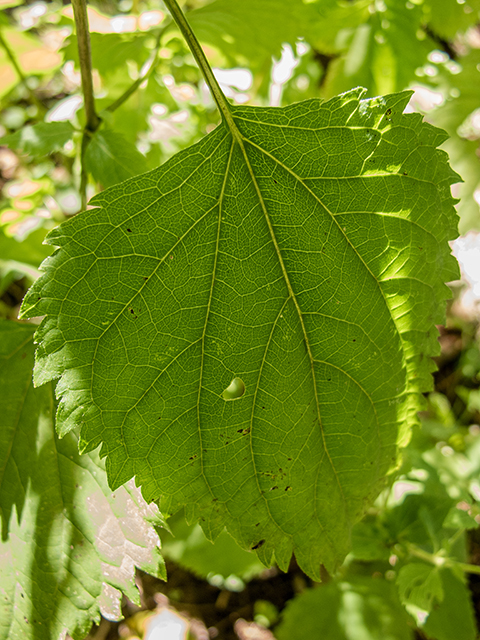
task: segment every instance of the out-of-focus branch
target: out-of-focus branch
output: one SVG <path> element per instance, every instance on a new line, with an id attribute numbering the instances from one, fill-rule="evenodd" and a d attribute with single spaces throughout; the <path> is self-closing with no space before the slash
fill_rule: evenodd
<path id="1" fill-rule="evenodd" d="M 0 45 L 4 50 L 14 69 L 17 74 L 20 81 L 28 92 L 30 96 L 32 102 L 39 108 L 41 112 L 45 112 L 45 107 L 30 88 L 28 85 L 27 78 L 22 69 L 14 52 L 11 48 L 8 42 L 4 36 L 0 28 Z"/>
<path id="2" fill-rule="evenodd" d="M 76 28 L 80 67 L 85 110 L 86 116 L 86 129 L 92 132 L 96 131 L 101 121 L 96 113 L 93 88 L 90 38 L 86 5 L 86 0 L 72 0 Z"/>
<path id="3" fill-rule="evenodd" d="M 136 80 L 132 84 L 123 94 L 107 107 L 104 110 L 108 112 L 113 112 L 121 106 L 141 85 L 141 84 L 147 80 L 154 70 L 158 61 L 158 53 L 160 48 L 161 38 L 164 32 L 163 28 L 158 34 L 154 51 L 151 57 L 151 63 L 145 72 Z"/>
<path id="4" fill-rule="evenodd" d="M 2 32 L 0 28 L 0 44 L 5 51 L 5 52 L 16 72 L 21 82 L 26 86 L 26 77 L 18 62 L 15 55 L 7 41 L 4 37 Z"/>
<path id="5" fill-rule="evenodd" d="M 86 0 L 72 0 L 73 9 L 76 27 L 78 49 L 86 120 L 85 128 L 83 134 L 81 146 L 81 182 L 80 187 L 81 203 L 82 209 L 86 209 L 88 175 L 85 166 L 85 154 L 92 135 L 98 128 L 101 121 L 96 112 L 93 87 L 90 36 L 88 22 Z"/>

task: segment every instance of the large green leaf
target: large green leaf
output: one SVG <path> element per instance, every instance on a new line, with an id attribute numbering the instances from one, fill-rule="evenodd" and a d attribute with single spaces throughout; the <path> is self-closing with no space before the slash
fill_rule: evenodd
<path id="1" fill-rule="evenodd" d="M 283 43 L 288 42 L 293 45 L 299 37 L 304 36 L 311 26 L 311 22 L 317 17 L 312 6 L 300 0 L 243 0 L 239 3 L 228 0 L 215 0 L 205 6 L 188 13 L 189 22 L 201 41 L 214 46 L 222 52 L 232 64 L 243 64 L 256 68 L 267 64 L 269 68 L 272 55 L 279 57 Z M 329 0 L 328 5 L 333 3 Z"/>
<path id="2" fill-rule="evenodd" d="M 120 133 L 106 129 L 101 129 L 94 134 L 87 148 L 85 156 L 85 167 L 91 172 L 93 177 L 105 187 L 111 186 L 147 170 L 148 166 L 145 158 L 132 143 L 127 141 Z"/>
<path id="3" fill-rule="evenodd" d="M 81 449 L 90 451 L 101 444 L 110 484 L 114 489 L 135 475 L 147 500 L 161 498 L 164 512 L 174 512 L 186 503 L 188 520 L 199 519 L 208 537 L 214 538 L 224 527 L 244 546 L 256 549 L 262 561 L 287 566 L 293 549 L 304 571 L 318 578 L 320 562 L 332 569 L 348 552 L 351 527 L 380 489 L 386 473 L 396 465 L 396 443 L 404 443 L 420 405 L 420 393 L 431 386 L 432 355 L 438 351 L 435 324 L 443 321 L 443 302 L 450 292 L 443 283 L 458 276 L 446 240 L 456 235 L 456 219 L 449 185 L 458 179 L 437 147 L 446 137 L 415 114 L 403 115 L 409 92 L 365 101 L 359 89 L 325 102 L 311 100 L 284 108 L 232 107 L 232 125 L 223 124 L 197 144 L 173 157 L 162 167 L 97 195 L 90 203 L 97 206 L 50 232 L 49 242 L 61 248 L 43 264 L 46 272 L 30 291 L 23 305 L 23 315 L 47 315 L 37 334 L 36 384 L 60 377 L 57 427 L 61 435 L 81 424 Z M 223 392 L 237 377 L 236 399 Z"/>
<path id="4" fill-rule="evenodd" d="M 9 146 L 10 148 L 19 149 L 33 156 L 43 156 L 51 153 L 56 150 L 61 149 L 65 143 L 72 139 L 75 130 L 70 122 L 41 122 L 36 124 L 26 126 L 14 133 L 0 138 L 0 144 Z"/>
<path id="5" fill-rule="evenodd" d="M 0 230 L 0 256 L 2 261 L 14 261 L 24 263 L 38 267 L 43 260 L 52 252 L 52 248 L 42 244 L 46 234 L 46 230 L 42 227 L 33 231 L 26 236 L 23 240 L 19 241 L 15 237 L 6 235 L 1 227 Z"/>
<path id="6" fill-rule="evenodd" d="M 458 31 L 465 31 L 470 27 L 478 23 L 480 19 L 480 4 L 479 0 L 471 0 L 459 2 L 453 2 L 450 0 L 426 0 L 424 3 L 424 12 L 430 28 L 435 34 L 447 40 L 452 40 Z"/>
<path id="7" fill-rule="evenodd" d="M 380 578 L 353 577 L 350 581 L 332 582 L 315 589 L 309 589 L 290 601 L 282 617 L 282 622 L 274 631 L 279 640 L 311 640 L 319 638 L 331 640 L 412 640 L 413 633 L 408 623 L 408 619 L 399 601 L 392 583 Z"/>
<path id="8" fill-rule="evenodd" d="M 414 617 L 419 609 L 425 618 L 425 614 L 429 614 L 435 605 L 442 602 L 444 598 L 444 591 L 439 568 L 422 562 L 411 562 L 400 569 L 397 578 L 397 584 L 400 598 L 402 602 Z"/>
<path id="9" fill-rule="evenodd" d="M 327 97 L 331 96 L 359 85 L 367 87 L 370 95 L 375 95 L 404 89 L 417 80 L 416 70 L 427 62 L 428 53 L 437 47 L 436 43 L 426 35 L 422 29 L 424 18 L 424 9 L 421 3 L 413 3 L 402 0 L 385 0 L 381 2 L 371 3 L 368 20 L 352 29 L 339 32 L 338 40 L 344 43 L 344 52 L 329 65 L 322 92 Z"/>
<path id="10" fill-rule="evenodd" d="M 155 575 L 164 576 L 163 563 L 158 551 L 158 538 L 152 525 L 147 520 L 160 525 L 159 514 L 146 505 L 134 487 L 121 488 L 112 494 L 108 487 L 103 466 L 95 454 L 79 456 L 76 438 L 70 433 L 60 442 L 55 434 L 53 422 L 54 402 L 52 384 L 34 390 L 32 380 L 34 326 L 3 321 L 0 325 L 0 386 L 2 390 L 0 418 L 0 510 L 2 521 L 2 539 L 0 543 L 0 640 L 55 640 L 67 631 L 75 638 L 84 638 L 93 620 L 99 620 L 100 609 L 109 618 L 121 617 L 120 609 L 121 591 L 139 605 L 139 596 L 134 582 L 135 565 Z"/>
<path id="11" fill-rule="evenodd" d="M 423 626 L 423 630 L 427 636 L 433 640 L 452 640 L 474 640 L 478 638 L 474 612 L 470 592 L 463 580 L 456 575 L 453 570 L 447 568 L 441 571 L 442 585 L 446 596 L 441 603 L 434 607 Z"/>
<path id="12" fill-rule="evenodd" d="M 460 201 L 457 208 L 460 216 L 460 232 L 465 233 L 472 228 L 480 229 L 480 209 L 474 195 L 480 184 L 480 167 L 478 138 L 473 131 L 469 131 L 465 126 L 469 119 L 480 106 L 478 87 L 480 80 L 480 50 L 474 49 L 460 59 L 461 69 L 457 68 L 456 73 L 445 72 L 440 66 L 439 78 L 434 78 L 432 82 L 436 89 L 440 89 L 446 97 L 444 104 L 429 114 L 429 118 L 434 124 L 443 128 L 452 137 L 443 145 L 449 156 L 452 167 L 461 174 L 465 184 L 459 185 L 458 194 Z"/>
<path id="13" fill-rule="evenodd" d="M 102 76 L 108 76 L 114 72 L 119 68 L 125 68 L 126 60 L 132 60 L 141 65 L 147 60 L 151 52 L 145 45 L 152 36 L 144 33 L 124 34 L 111 33 L 105 34 L 92 32 L 90 35 L 92 56 L 92 64 L 93 68 L 97 69 Z M 63 50 L 64 60 L 73 60 L 77 68 L 79 68 L 78 49 L 78 45 L 76 35 L 72 34 Z"/>

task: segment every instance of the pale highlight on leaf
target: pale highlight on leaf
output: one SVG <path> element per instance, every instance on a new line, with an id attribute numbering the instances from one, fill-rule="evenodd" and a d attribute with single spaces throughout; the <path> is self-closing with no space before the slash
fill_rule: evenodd
<path id="1" fill-rule="evenodd" d="M 33 363 L 33 326 L 5 321 L 0 323 L 0 384 L 2 391 L 0 418 L 0 512 L 2 519 L 2 538 L 0 542 L 0 640 L 55 640 L 67 633 L 76 638 L 85 637 L 93 621 L 99 621 L 101 612 L 111 619 L 120 615 L 122 592 L 139 605 L 140 600 L 135 581 L 135 566 L 160 577 L 165 577 L 163 561 L 159 552 L 159 541 L 154 525 L 161 526 L 162 520 L 155 505 L 147 505 L 132 481 L 112 494 L 108 487 L 104 467 L 95 452 L 80 457 L 76 437 L 70 433 L 60 442 L 54 432 L 54 402 L 52 385 L 34 390 L 31 374 Z"/>
<path id="2" fill-rule="evenodd" d="M 422 122 L 420 115 L 402 115 L 410 92 L 366 100 L 360 88 L 328 101 L 310 100 L 284 108 L 234 107 L 231 120 L 157 169 L 103 192 L 90 202 L 98 206 L 53 230 L 48 242 L 61 248 L 43 264 L 46 272 L 29 293 L 23 305 L 23 315 L 47 315 L 37 334 L 36 383 L 61 378 L 56 389 L 61 399 L 57 419 L 59 434 L 81 425 L 81 447 L 89 451 L 102 444 L 110 484 L 114 489 L 135 475 L 147 500 L 160 499 L 163 511 L 174 512 L 185 504 L 188 520 L 198 519 L 212 539 L 225 527 L 244 547 L 255 549 L 262 561 L 286 568 L 293 550 L 304 571 L 319 579 L 320 562 L 332 569 L 348 552 L 351 527 L 379 492 L 386 474 L 396 465 L 397 445 L 405 443 L 421 403 L 421 393 L 431 387 L 432 356 L 437 352 L 435 323 L 442 322 L 448 282 L 458 275 L 446 241 L 456 236 L 456 218 L 449 186 L 458 179 L 437 147 L 445 139 L 444 133 Z M 230 402 L 222 395 L 235 378 L 243 381 L 244 393 Z"/>

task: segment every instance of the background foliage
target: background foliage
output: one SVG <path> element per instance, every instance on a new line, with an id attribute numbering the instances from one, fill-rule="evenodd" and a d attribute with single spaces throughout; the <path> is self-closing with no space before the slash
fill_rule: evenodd
<path id="1" fill-rule="evenodd" d="M 5 321 L 1 331 L 3 454 L 0 479 L 3 537 L 1 552 L 3 602 L 0 611 L 0 637 L 24 637 L 26 627 L 12 627 L 12 609 L 29 596 L 17 615 L 38 624 L 37 637 L 54 637 L 65 626 L 74 636 L 83 637 L 100 610 L 110 619 L 119 613 L 121 591 L 139 604 L 133 585 L 134 564 L 157 576 L 163 573 L 154 548 L 160 516 L 150 513 L 148 528 L 118 537 L 118 545 L 138 545 L 145 535 L 153 546 L 150 556 L 132 552 L 127 566 L 114 576 L 106 565 L 122 563 L 112 550 L 105 549 L 98 541 L 116 539 L 110 528 L 123 517 L 112 505 L 101 464 L 95 456 L 78 457 L 72 436 L 57 441 L 52 429 L 52 389 L 31 389 L 31 328 L 12 324 L 27 286 L 33 282 L 49 248 L 41 244 L 46 232 L 81 209 L 80 150 L 84 116 L 71 7 L 52 3 L 20 3 L 2 2 L 0 56 L 2 208 L 0 214 L 0 311 Z M 171 524 L 175 539 L 160 531 L 166 556 L 210 582 L 202 591 L 208 599 L 216 588 L 212 614 L 190 607 L 190 613 L 228 636 L 239 609 L 265 627 L 273 625 L 276 638 L 313 638 L 327 628 L 332 638 L 411 638 L 415 635 L 440 640 L 475 639 L 474 580 L 466 581 L 478 559 L 476 541 L 480 510 L 478 400 L 480 357 L 475 337 L 477 317 L 457 302 L 442 340 L 443 352 L 436 393 L 430 395 L 427 414 L 405 453 L 399 476 L 355 529 L 353 549 L 339 572 L 319 588 L 292 566 L 285 578 L 286 597 L 263 600 L 254 589 L 260 580 L 264 594 L 279 576 L 264 573 L 253 555 L 240 550 L 225 533 L 212 548 L 197 526 L 188 528 L 179 516 Z M 409 105 L 451 135 L 443 145 L 465 183 L 454 187 L 462 234 L 479 228 L 479 84 L 480 68 L 479 1 L 376 0 L 338 1 L 265 0 L 261 2 L 188 1 L 189 17 L 227 94 L 238 104 L 281 105 L 312 97 L 329 97 L 361 84 L 369 96 L 411 88 L 416 91 Z M 157 2 L 122 0 L 89 7 L 97 107 L 103 120 L 87 149 L 88 196 L 157 165 L 203 137 L 218 123 L 218 114 L 187 48 L 165 11 Z M 92 577 L 88 592 L 72 597 L 68 591 L 86 583 L 75 574 L 84 565 Z M 42 486 L 55 458 L 66 462 L 45 493 Z M 15 447 L 31 450 L 11 483 Z M 42 597 L 58 597 L 58 610 L 47 616 L 39 606 Z M 163 586 L 172 601 L 185 602 L 188 583 L 178 589 Z M 146 509 L 131 487 L 123 497 L 129 508 Z M 145 620 L 137 617 L 123 633 L 143 635 Z M 31 574 L 23 594 L 16 591 L 18 570 Z M 87 509 L 87 496 L 96 495 L 106 506 Z M 45 544 L 36 550 L 28 543 L 30 530 Z M 50 587 L 44 577 L 54 565 L 56 574 Z M 151 584 L 144 576 L 144 607 Z M 40 581 L 45 588 L 41 597 L 35 589 Z M 191 622 L 191 636 L 202 632 Z M 247 633 L 237 624 L 236 636 Z M 82 564 L 75 554 L 82 548 Z M 290 601 L 280 619 L 278 613 Z"/>

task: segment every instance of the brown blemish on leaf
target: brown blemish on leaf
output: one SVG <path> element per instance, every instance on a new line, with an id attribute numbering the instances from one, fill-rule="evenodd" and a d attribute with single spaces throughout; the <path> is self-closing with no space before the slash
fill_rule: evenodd
<path id="1" fill-rule="evenodd" d="M 256 550 L 263 546 L 265 542 L 265 539 L 263 539 L 258 542 L 258 543 L 251 547 L 252 550 Z"/>

